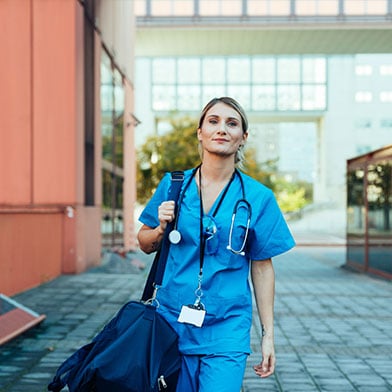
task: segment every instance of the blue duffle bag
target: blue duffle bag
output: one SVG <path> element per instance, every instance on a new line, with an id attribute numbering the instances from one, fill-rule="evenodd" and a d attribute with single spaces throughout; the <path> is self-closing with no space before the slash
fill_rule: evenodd
<path id="1" fill-rule="evenodd" d="M 49 391 L 60 391 L 67 385 L 70 392 L 120 392 L 175 391 L 181 362 L 181 358 L 178 349 L 178 337 L 175 331 L 157 311 L 155 306 L 135 301 L 131 301 L 124 305 L 117 314 L 90 343 L 80 348 L 60 366 L 53 380 L 48 387 Z"/>
<path id="2" fill-rule="evenodd" d="M 160 249 L 155 257 L 146 282 L 142 296 L 141 301 L 131 301 L 127 303 L 119 310 L 117 314 L 90 343 L 80 348 L 59 367 L 53 380 L 48 386 L 49 391 L 59 392 L 67 385 L 70 392 L 153 392 L 163 390 L 167 392 L 175 392 L 181 365 L 181 355 L 178 348 L 178 335 L 168 322 L 157 311 L 156 293 L 162 282 L 167 260 L 168 251 L 170 246 L 168 236 L 173 227 L 173 221 L 166 226 Z M 171 172 L 172 181 L 167 200 L 177 200 L 180 192 L 184 177 L 184 173 L 180 171 Z"/>

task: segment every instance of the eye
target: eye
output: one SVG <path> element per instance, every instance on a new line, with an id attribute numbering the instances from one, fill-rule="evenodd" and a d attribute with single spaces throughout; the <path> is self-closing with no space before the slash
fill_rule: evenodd
<path id="1" fill-rule="evenodd" d="M 212 124 L 216 124 L 219 122 L 215 119 L 211 118 L 210 120 L 209 118 L 209 123 Z"/>
<path id="2" fill-rule="evenodd" d="M 239 123 L 236 121 L 229 121 L 228 124 L 230 127 L 235 127 L 239 126 Z"/>

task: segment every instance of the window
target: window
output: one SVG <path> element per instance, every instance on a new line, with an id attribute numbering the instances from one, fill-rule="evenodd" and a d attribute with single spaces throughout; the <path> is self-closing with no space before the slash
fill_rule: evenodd
<path id="1" fill-rule="evenodd" d="M 304 85 L 302 88 L 302 110 L 323 110 L 326 106 L 326 87 L 323 85 Z"/>
<path id="2" fill-rule="evenodd" d="M 364 129 L 371 129 L 372 125 L 372 121 L 369 119 L 358 119 L 354 121 L 354 126 L 357 130 Z"/>
<path id="3" fill-rule="evenodd" d="M 259 86 L 257 85 L 252 87 L 252 109 L 255 111 L 271 111 L 275 110 L 276 106 L 276 89 L 274 85 L 265 85 Z"/>
<path id="4" fill-rule="evenodd" d="M 101 85 L 100 89 L 101 103 L 101 129 L 102 151 L 102 210 L 101 229 L 103 246 L 115 246 L 123 243 L 122 235 L 123 231 L 122 219 L 123 197 L 123 138 L 124 90 L 123 79 L 118 69 L 115 67 L 107 53 L 103 49 L 101 61 Z"/>
<path id="5" fill-rule="evenodd" d="M 373 71 L 373 69 L 371 65 L 356 65 L 355 70 L 356 75 L 361 76 L 368 76 L 372 75 Z"/>
<path id="6" fill-rule="evenodd" d="M 367 15 L 384 15 L 387 13 L 387 9 L 388 5 L 387 4 L 388 0 L 367 0 L 365 6 L 365 10 Z"/>
<path id="7" fill-rule="evenodd" d="M 200 109 L 200 105 L 201 89 L 200 85 L 188 85 L 184 86 L 178 86 L 178 102 L 177 106 L 178 110 L 192 111 Z"/>
<path id="8" fill-rule="evenodd" d="M 153 60 L 152 68 L 153 78 L 153 83 L 175 84 L 176 80 L 176 64 L 175 60 L 170 58 L 168 59 L 158 59 Z"/>
<path id="9" fill-rule="evenodd" d="M 194 13 L 194 0 L 150 0 L 151 14 L 153 16 L 192 16 Z M 136 0 L 135 7 L 135 13 L 137 16 L 142 12 L 140 4 Z M 140 15 L 145 15 L 143 13 Z"/>
<path id="10" fill-rule="evenodd" d="M 392 65 L 381 65 L 380 68 L 380 75 L 387 76 L 392 76 Z"/>
<path id="11" fill-rule="evenodd" d="M 296 0 L 295 7 L 296 7 L 295 11 L 296 15 L 337 15 L 339 12 L 339 4 L 338 0 Z"/>
<path id="12" fill-rule="evenodd" d="M 382 128 L 392 128 L 392 118 L 388 119 L 382 119 L 380 122 L 381 129 Z"/>
<path id="13" fill-rule="evenodd" d="M 228 83 L 250 83 L 250 60 L 247 58 L 235 58 L 233 59 L 229 58 L 227 63 Z"/>
<path id="14" fill-rule="evenodd" d="M 152 90 L 153 98 L 153 110 L 160 111 L 168 111 L 176 109 L 176 90 L 175 86 L 159 85 L 155 85 Z"/>
<path id="15" fill-rule="evenodd" d="M 379 96 L 380 100 L 380 102 L 385 103 L 391 103 L 392 101 L 392 91 L 382 91 Z"/>
<path id="16" fill-rule="evenodd" d="M 214 57 L 206 57 L 202 59 L 202 74 L 203 82 L 207 84 L 224 84 L 226 81 L 226 62 L 224 58 Z"/>
<path id="17" fill-rule="evenodd" d="M 232 97 L 241 103 L 241 104 L 246 111 L 250 110 L 250 86 L 246 85 L 245 86 L 235 85 L 228 85 L 228 95 Z"/>
<path id="18" fill-rule="evenodd" d="M 136 16 L 145 16 L 146 14 L 146 0 L 134 0 L 134 12 Z"/>
<path id="19" fill-rule="evenodd" d="M 256 58 L 252 60 L 252 79 L 253 83 L 275 83 L 276 79 L 276 63 L 274 58 Z"/>
<path id="20" fill-rule="evenodd" d="M 347 15 L 385 15 L 387 12 L 387 0 L 344 0 L 344 13 Z"/>
<path id="21" fill-rule="evenodd" d="M 249 16 L 286 16 L 290 15 L 290 0 L 247 0 L 247 12 Z"/>
<path id="22" fill-rule="evenodd" d="M 327 102 L 327 63 L 325 58 L 316 56 L 209 56 L 205 57 L 178 57 L 156 58 L 150 60 L 152 65 L 152 107 L 154 111 L 170 111 L 174 110 L 199 111 L 211 98 L 229 95 L 235 97 L 248 111 L 318 111 L 326 110 Z"/>
<path id="23" fill-rule="evenodd" d="M 199 0 L 199 11 L 200 15 L 205 16 L 238 16 L 242 15 L 242 0 Z"/>
<path id="24" fill-rule="evenodd" d="M 277 104 L 278 110 L 286 111 L 287 110 L 300 110 L 300 101 L 301 103 L 300 94 L 300 86 L 290 85 L 279 85 L 277 91 Z"/>
<path id="25" fill-rule="evenodd" d="M 279 82 L 284 83 L 298 83 L 300 80 L 300 62 L 299 58 L 279 58 L 278 61 L 278 78 Z"/>
<path id="26" fill-rule="evenodd" d="M 220 97 L 228 95 L 226 91 L 226 85 L 204 85 L 202 89 L 202 100 L 201 107 L 214 97 Z"/>
<path id="27" fill-rule="evenodd" d="M 302 65 L 302 81 L 306 83 L 326 83 L 326 62 L 324 58 L 319 58 L 303 58 Z"/>
<path id="28" fill-rule="evenodd" d="M 355 101 L 358 103 L 368 103 L 372 101 L 373 99 L 373 95 L 371 92 L 367 91 L 360 91 L 355 94 Z"/>
<path id="29" fill-rule="evenodd" d="M 196 58 L 197 59 L 189 58 L 183 58 L 178 60 L 177 67 L 177 72 L 178 74 L 177 79 L 179 84 L 190 83 L 196 83 L 200 84 L 201 80 L 200 59 Z"/>

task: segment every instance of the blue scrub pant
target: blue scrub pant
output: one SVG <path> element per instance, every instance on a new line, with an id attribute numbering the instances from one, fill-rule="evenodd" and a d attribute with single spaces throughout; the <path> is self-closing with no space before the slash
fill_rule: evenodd
<path id="1" fill-rule="evenodd" d="M 195 355 L 183 355 L 182 364 L 179 376 L 179 379 L 176 391 L 181 392 L 240 392 L 243 380 L 246 364 L 247 354 L 243 353 L 229 353 L 225 354 Z"/>

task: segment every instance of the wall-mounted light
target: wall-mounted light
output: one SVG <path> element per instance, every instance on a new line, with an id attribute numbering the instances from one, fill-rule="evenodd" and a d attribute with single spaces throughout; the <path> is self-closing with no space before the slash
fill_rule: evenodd
<path id="1" fill-rule="evenodd" d="M 141 121 L 132 113 L 129 113 L 132 119 L 131 120 L 126 122 L 126 126 L 129 127 L 130 125 L 134 125 L 132 126 L 137 127 L 140 123 L 141 125 Z"/>

